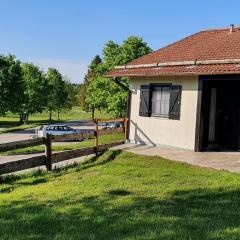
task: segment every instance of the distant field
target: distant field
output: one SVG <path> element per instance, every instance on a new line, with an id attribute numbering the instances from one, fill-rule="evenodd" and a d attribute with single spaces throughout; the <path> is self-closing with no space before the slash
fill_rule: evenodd
<path id="1" fill-rule="evenodd" d="M 18 130 L 34 127 L 38 125 L 49 123 L 49 113 L 47 112 L 44 112 L 35 114 L 29 116 L 29 119 L 28 124 L 19 125 L 19 116 L 17 115 L 11 114 L 7 114 L 7 116 L 0 116 L 0 133 L 12 132 Z M 90 120 L 91 118 L 91 112 L 87 112 L 80 110 L 82 109 L 78 106 L 72 108 L 72 110 L 66 110 L 60 113 L 60 116 L 58 120 L 57 114 L 55 111 L 52 115 L 52 122 L 64 121 L 71 120 Z M 103 112 L 97 111 L 95 113 L 95 117 L 98 118 L 109 118 L 109 115 Z"/>

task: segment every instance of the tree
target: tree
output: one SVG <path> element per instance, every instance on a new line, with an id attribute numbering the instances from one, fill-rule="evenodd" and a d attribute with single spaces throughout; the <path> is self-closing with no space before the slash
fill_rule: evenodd
<path id="1" fill-rule="evenodd" d="M 98 68 L 101 64 L 102 63 L 102 59 L 98 56 L 97 54 L 91 62 L 88 68 L 88 71 L 84 78 L 84 82 L 80 89 L 80 105 L 83 111 L 92 111 L 92 118 L 94 118 L 94 115 L 95 109 L 100 108 L 102 107 L 98 105 L 97 105 L 95 101 L 96 100 L 89 101 L 90 98 L 91 100 L 91 97 L 95 97 L 93 93 L 92 95 L 92 91 L 97 91 L 96 86 L 91 86 L 91 91 L 89 86 L 92 79 L 96 78 L 99 73 L 98 72 Z"/>
<path id="2" fill-rule="evenodd" d="M 121 64 L 125 64 L 131 61 L 149 53 L 153 51 L 152 50 L 150 47 L 149 48 L 146 42 L 144 42 L 142 38 L 138 37 L 130 36 L 127 40 L 123 41 L 121 57 Z"/>
<path id="3" fill-rule="evenodd" d="M 103 56 L 104 64 L 105 64 L 107 69 L 110 69 L 117 65 L 123 64 L 122 63 L 122 48 L 121 46 L 117 44 L 112 41 L 110 41 L 106 43 L 103 50 Z"/>
<path id="4" fill-rule="evenodd" d="M 58 71 L 57 69 L 53 68 L 49 68 L 47 73 L 48 85 L 48 93 L 47 104 L 47 108 L 49 112 L 49 120 L 52 120 L 52 112 L 57 110 L 58 114 L 58 119 L 59 117 L 60 111 L 64 108 L 66 108 L 69 102 L 68 101 L 68 93 L 66 88 L 66 84 L 62 76 Z"/>
<path id="5" fill-rule="evenodd" d="M 92 107 L 104 109 L 113 117 L 123 117 L 126 115 L 127 103 L 127 92 L 120 87 L 112 81 L 108 79 L 104 78 L 104 74 L 109 70 L 113 68 L 117 65 L 122 65 L 143 55 L 150 53 L 152 50 L 148 46 L 146 42 L 144 42 L 142 38 L 136 37 L 130 37 L 124 41 L 122 45 L 117 44 L 112 41 L 107 42 L 104 47 L 103 52 L 103 62 L 96 66 L 95 70 L 94 75 L 91 79 L 87 88 L 87 99 L 88 105 Z M 120 80 L 123 85 L 128 86 L 128 78 L 121 78 Z"/>
<path id="6" fill-rule="evenodd" d="M 79 94 L 80 96 L 79 95 L 79 100 L 80 106 L 82 110 L 88 112 L 89 110 L 89 105 L 87 101 L 86 102 L 87 93 L 87 89 L 90 81 L 89 78 L 89 71 L 88 69 L 88 73 L 85 75 L 83 84 L 81 85 Z"/>
<path id="7" fill-rule="evenodd" d="M 3 114 L 7 111 L 18 112 L 19 104 L 21 104 L 23 100 L 23 79 L 21 65 L 20 61 L 16 60 L 15 56 L 11 55 L 7 56 L 4 56 L 0 55 L 0 113 Z"/>
<path id="8" fill-rule="evenodd" d="M 61 74 L 55 69 L 49 69 L 48 74 L 48 79 L 44 73 L 37 66 L 28 63 L 22 64 L 12 55 L 6 56 L 0 55 L 0 114 L 4 114 L 8 111 L 19 114 L 21 123 L 26 122 L 28 119 L 29 114 L 42 111 L 47 108 L 52 112 L 52 110 L 57 111 L 59 116 L 61 109 L 66 108 L 70 108 L 75 105 L 77 105 L 77 98 L 79 90 L 79 84 L 71 84 L 67 77 L 63 78 Z"/>
<path id="9" fill-rule="evenodd" d="M 95 76 L 91 81 L 89 85 L 87 90 L 87 94 L 86 101 L 88 102 L 89 106 L 89 107 L 92 111 L 92 118 L 94 118 L 94 114 L 96 109 L 100 110 L 102 109 L 106 109 L 107 105 L 106 91 L 104 90 L 103 92 L 103 89 L 109 89 L 109 87 L 105 80 L 105 79 L 100 76 Z"/>
<path id="10" fill-rule="evenodd" d="M 65 83 L 65 89 L 67 93 L 66 103 L 64 107 L 64 108 L 68 109 L 72 109 L 71 108 L 78 105 L 79 103 L 79 98 L 80 84 L 72 83 L 70 81 L 67 77 L 64 77 L 63 79 Z"/>
<path id="11" fill-rule="evenodd" d="M 47 103 L 47 99 L 48 87 L 47 80 L 43 72 L 38 67 L 34 65 L 29 63 L 26 63 L 22 65 L 23 76 L 24 86 L 23 98 L 23 102 L 19 107 L 20 118 L 20 122 L 24 122 L 28 121 L 28 115 L 37 112 L 42 112 L 42 110 L 46 107 Z"/>

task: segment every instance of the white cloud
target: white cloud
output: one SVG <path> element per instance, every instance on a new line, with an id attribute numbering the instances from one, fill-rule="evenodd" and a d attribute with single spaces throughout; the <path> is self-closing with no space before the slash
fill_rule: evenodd
<path id="1" fill-rule="evenodd" d="M 35 64 L 39 66 L 42 70 L 46 72 L 49 67 L 53 67 L 59 70 L 59 71 L 63 76 L 67 75 L 69 79 L 70 77 L 71 82 L 78 83 L 82 83 L 88 67 L 88 63 L 85 62 L 80 60 L 74 60 L 61 58 L 57 59 L 51 58 L 31 58 L 24 61 L 26 62 L 30 62 Z"/>

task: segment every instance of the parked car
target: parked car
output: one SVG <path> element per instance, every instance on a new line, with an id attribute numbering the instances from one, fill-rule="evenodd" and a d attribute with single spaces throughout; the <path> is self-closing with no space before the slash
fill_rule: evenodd
<path id="1" fill-rule="evenodd" d="M 106 128 L 118 128 L 122 125 L 121 124 L 120 122 L 111 122 L 106 124 Z"/>
<path id="2" fill-rule="evenodd" d="M 117 128 L 121 127 L 121 123 L 119 122 L 110 122 L 106 123 L 100 123 L 97 125 L 103 129 L 113 128 Z"/>
<path id="3" fill-rule="evenodd" d="M 44 125 L 45 126 L 41 126 L 40 128 L 37 132 L 37 136 L 40 137 L 46 137 L 47 134 L 56 135 L 71 134 L 80 132 L 80 130 L 74 129 L 68 126 L 62 125 L 52 125 L 48 126 Z"/>

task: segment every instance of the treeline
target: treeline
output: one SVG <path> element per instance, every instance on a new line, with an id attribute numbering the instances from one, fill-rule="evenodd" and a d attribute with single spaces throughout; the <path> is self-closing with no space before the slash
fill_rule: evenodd
<path id="1" fill-rule="evenodd" d="M 82 86 L 80 92 L 80 103 L 83 110 L 88 111 L 92 111 L 92 117 L 94 117 L 94 112 L 96 109 L 105 111 L 113 117 L 122 117 L 126 116 L 127 102 L 127 92 L 123 90 L 120 86 L 116 84 L 110 79 L 105 78 L 104 76 L 106 72 L 118 65 L 122 65 L 127 63 L 132 60 L 137 58 L 143 55 L 150 53 L 152 50 L 148 45 L 142 38 L 136 37 L 129 37 L 120 45 L 112 41 L 107 42 L 104 47 L 102 53 L 102 58 L 98 55 L 94 58 L 90 64 Z M 121 83 L 128 87 L 128 78 L 121 78 Z"/>
<path id="2" fill-rule="evenodd" d="M 77 97 L 78 93 L 77 87 L 70 83 L 68 79 L 62 76 L 57 69 L 53 68 L 48 69 L 47 73 L 45 73 L 37 66 L 31 63 L 22 63 L 12 55 L 5 56 L 0 54 L 0 114 L 5 115 L 8 111 L 19 115 L 19 120 L 21 123 L 29 121 L 28 120 L 29 115 L 38 112 L 45 110 L 49 111 L 49 119 L 51 120 L 53 111 L 58 112 L 58 116 L 63 109 L 69 109 L 76 105 L 78 101 Z"/>

